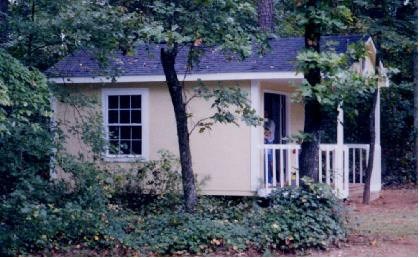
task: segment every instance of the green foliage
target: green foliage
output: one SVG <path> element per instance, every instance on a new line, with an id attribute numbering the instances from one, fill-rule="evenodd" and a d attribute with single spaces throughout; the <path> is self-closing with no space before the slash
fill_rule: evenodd
<path id="1" fill-rule="evenodd" d="M 301 187 L 297 188 L 288 187 L 272 193 L 268 198 L 268 205 L 263 208 L 257 198 L 209 197 L 201 197 L 195 213 L 186 213 L 180 203 L 170 209 L 165 208 L 150 210 L 133 222 L 130 245 L 140 247 L 151 255 L 199 255 L 210 254 L 220 250 L 243 251 L 250 247 L 262 251 L 281 249 L 286 252 L 303 251 L 309 248 L 326 248 L 332 244 L 346 238 L 346 221 L 339 202 L 332 192 L 329 186 L 322 184 L 315 184 L 308 179 L 303 179 Z"/>
<path id="2" fill-rule="evenodd" d="M 222 0 L 218 1 L 146 1 L 136 5 L 137 10 L 127 8 L 128 12 L 142 11 L 148 15 L 144 24 L 144 28 L 140 31 L 140 38 L 149 43 L 154 43 L 167 42 L 169 49 L 174 45 L 181 45 L 190 46 L 203 44 L 208 47 L 214 47 L 227 53 L 236 53 L 243 57 L 250 56 L 252 49 L 252 45 L 255 41 L 262 42 L 264 34 L 258 29 L 257 18 L 257 13 L 254 4 L 250 1 Z M 191 52 L 197 49 L 191 48 Z"/>
<path id="3" fill-rule="evenodd" d="M 79 138 L 83 144 L 87 145 L 89 149 L 84 153 L 79 154 L 85 156 L 91 153 L 93 160 L 99 160 L 102 156 L 105 150 L 108 145 L 104 135 L 103 121 L 101 112 L 86 110 L 85 108 L 78 118 L 77 116 L 73 125 L 68 125 L 59 123 L 60 126 L 67 126 L 69 131 L 75 138 Z"/>
<path id="4" fill-rule="evenodd" d="M 205 118 L 199 119 L 199 121 L 195 122 L 191 132 L 196 128 L 199 128 L 200 133 L 212 128 L 213 125 L 217 123 L 226 124 L 232 124 L 239 126 L 239 120 L 242 120 L 246 125 L 253 126 L 261 125 L 263 118 L 256 115 L 256 111 L 252 109 L 248 98 L 248 94 L 238 87 L 226 87 L 220 81 L 217 88 L 209 88 L 201 81 L 199 80 L 200 86 L 193 88 L 193 94 L 189 100 L 196 98 L 202 98 L 207 101 L 211 101 L 211 108 L 215 112 L 210 116 Z M 194 114 L 190 114 L 191 119 Z"/>
<path id="5" fill-rule="evenodd" d="M 80 48 L 91 49 L 102 64 L 106 63 L 110 49 L 118 48 L 122 42 L 132 40 L 132 38 L 124 34 L 124 28 L 139 26 L 139 24 L 133 24 L 134 16 L 131 20 L 123 16 L 123 10 L 112 7 L 105 1 L 59 0 L 55 1 L 43 0 L 29 1 L 11 1 L 7 19 L 8 39 L 4 46 L 7 51 L 27 66 L 35 67 L 43 71 L 50 67 L 65 56 Z"/>
<path id="6" fill-rule="evenodd" d="M 69 181 L 49 181 L 38 176 L 26 179 L 21 175 L 19 183 L 12 192 L 1 197 L 0 213 L 1 217 L 0 228 L 0 253 L 7 255 L 23 254 L 36 251 L 45 248 L 50 248 L 66 244 L 90 240 L 106 234 L 109 226 L 112 222 L 109 218 L 111 213 L 108 209 L 108 199 L 109 195 L 104 178 L 105 174 L 99 171 L 93 164 L 77 162 L 74 157 L 63 157 L 57 161 L 69 177 Z"/>
<path id="7" fill-rule="evenodd" d="M 301 188 L 284 188 L 272 194 L 268 199 L 269 205 L 264 208 L 260 207 L 257 198 L 209 197 L 201 197 L 195 213 L 186 213 L 181 203 L 171 203 L 175 206 L 159 206 L 159 201 L 147 205 L 155 208 L 144 207 L 140 217 L 132 217 L 133 221 L 129 222 L 132 228 L 126 242 L 131 246 L 140 248 L 150 255 L 198 255 L 209 254 L 222 250 L 243 251 L 250 247 L 259 250 L 281 249 L 286 252 L 304 250 L 315 247 L 324 248 L 346 236 L 345 221 L 340 211 L 340 204 L 327 185 L 313 183 L 305 178 Z"/>
<path id="8" fill-rule="evenodd" d="M 45 77 L 38 70 L 29 70 L 23 66 L 15 59 L 5 52 L 0 49 L 0 89 L 2 93 L 0 96 L 0 120 L 1 124 L 0 129 L 0 135 L 11 134 L 11 128 L 25 124 L 32 124 L 34 130 L 38 129 L 45 120 L 42 120 L 41 117 L 48 117 L 50 114 L 48 89 Z"/>
<path id="9" fill-rule="evenodd" d="M 359 33 L 369 35 L 373 38 L 374 43 L 378 50 L 378 57 L 383 62 L 385 67 L 396 67 L 400 72 L 392 77 L 390 88 L 382 90 L 381 99 L 381 115 L 382 125 L 381 129 L 382 167 L 383 183 L 388 184 L 400 184 L 410 182 L 417 182 L 417 161 L 415 155 L 415 132 L 417 135 L 417 129 L 414 124 L 414 116 L 415 110 L 414 101 L 415 89 L 417 85 L 414 80 L 418 70 L 414 65 L 414 61 L 417 57 L 417 1 L 398 1 L 394 0 L 384 1 L 375 1 L 355 0 L 349 5 L 356 20 L 352 25 L 349 31 L 353 33 Z M 355 122 L 349 120 L 345 127 L 345 141 L 352 142 L 368 142 L 368 128 L 364 120 L 369 118 L 365 114 L 370 107 L 369 100 L 364 98 L 356 105 L 360 115 L 354 116 Z"/>
<path id="10" fill-rule="evenodd" d="M 51 151 L 52 143 L 51 135 L 49 131 L 49 118 L 50 112 L 48 88 L 46 82 L 46 78 L 36 70 L 30 71 L 9 55 L 0 49 L 0 82 L 2 93 L 0 97 L 0 165 L 0 172 L 3 180 L 0 189 L 0 195 L 9 194 L 22 179 L 27 179 L 39 176 L 44 178 L 48 178 L 48 169 L 49 155 Z"/>
<path id="11" fill-rule="evenodd" d="M 415 89 L 418 83 L 414 81 L 417 74 L 417 69 L 414 65 L 414 61 L 417 57 L 417 1 L 363 1 L 357 0 L 352 7 L 353 11 L 359 19 L 357 30 L 365 32 L 372 36 L 379 51 L 380 58 L 386 67 L 397 67 L 400 71 L 397 75 L 393 76 L 390 88 L 382 91 L 381 105 L 382 123 L 381 141 L 383 160 L 382 168 L 383 180 L 384 184 L 401 184 L 411 182 L 417 183 L 417 161 L 415 155 L 417 148 L 415 144 L 417 132 L 417 126 L 415 126 L 414 117 L 417 108 L 414 105 Z"/>
<path id="12" fill-rule="evenodd" d="M 215 220 L 225 220 L 233 222 L 241 221 L 247 217 L 256 209 L 260 208 L 258 204 L 259 199 L 256 197 L 243 197 L 221 196 L 201 196 L 196 211 L 197 213 Z"/>
<path id="13" fill-rule="evenodd" d="M 382 139 L 381 143 L 382 147 L 383 163 L 383 183 L 387 185 L 392 185 L 403 184 L 412 182 L 417 183 L 417 161 L 415 155 L 415 134 L 417 130 L 414 125 L 412 110 L 414 109 L 413 99 L 411 97 L 414 93 L 414 87 L 418 86 L 410 82 L 396 84 L 392 84 L 391 87 L 382 91 L 382 100 L 381 104 L 382 110 L 382 125 L 382 130 L 381 135 Z"/>
<path id="14" fill-rule="evenodd" d="M 376 88 L 379 77 L 378 75 L 365 75 L 358 72 L 352 68 L 353 63 L 366 58 L 366 52 L 363 44 L 358 43 L 349 45 L 346 53 L 337 54 L 334 50 L 324 51 L 320 53 L 308 50 L 302 51 L 297 55 L 297 70 L 305 74 L 312 69 L 318 69 L 322 75 L 322 81 L 313 86 L 307 80 L 303 80 L 293 97 L 295 101 L 302 102 L 306 99 L 314 99 L 322 105 L 322 109 L 326 117 L 335 115 L 336 109 L 341 102 L 345 108 L 345 113 L 347 117 L 352 118 L 358 113 L 357 105 L 360 99 L 365 100 L 370 100 L 370 97 Z M 327 132 L 326 137 L 330 135 L 333 132 Z"/>
<path id="15" fill-rule="evenodd" d="M 256 229 L 260 231 L 258 234 L 261 238 L 260 242 L 264 245 L 273 248 L 277 248 L 285 250 L 304 250 L 315 247 L 322 248 L 326 248 L 331 244 L 346 237 L 345 221 L 340 210 L 340 204 L 328 185 L 322 184 L 314 184 L 312 180 L 308 178 L 303 178 L 302 183 L 299 188 L 286 187 L 272 193 L 269 197 L 270 203 L 270 208 L 257 220 Z"/>
<path id="16" fill-rule="evenodd" d="M 318 26 L 316 29 L 322 33 L 339 33 L 341 34 L 356 23 L 356 18 L 353 14 L 352 10 L 348 7 L 351 5 L 344 1 L 332 1 L 328 0 L 312 1 L 307 0 L 297 1 L 292 1 L 280 0 L 275 2 L 275 8 L 279 17 L 277 19 L 276 33 L 281 36 L 303 36 L 305 26 L 310 21 Z M 315 2 L 314 6 L 308 2 Z"/>
<path id="17" fill-rule="evenodd" d="M 222 246 L 231 248 L 237 250 L 246 248 L 245 241 L 249 233 L 248 228 L 237 223 L 221 220 L 214 220 L 204 216 L 196 214 L 192 214 L 178 211 L 174 212 L 166 211 L 165 213 L 155 216 L 148 216 L 144 218 L 144 222 L 136 229 L 138 234 L 138 244 L 145 247 L 147 251 L 151 252 L 156 255 L 162 255 L 173 254 L 177 255 L 184 254 L 196 254 L 201 255 L 216 250 Z"/>
<path id="18" fill-rule="evenodd" d="M 154 212 L 158 213 L 167 209 L 171 209 L 181 202 L 180 197 L 182 186 L 181 176 L 178 159 L 171 153 L 165 150 L 159 150 L 160 158 L 156 160 L 142 161 L 130 171 L 124 171 L 119 172 L 113 171 L 114 175 L 112 177 L 115 193 L 114 201 L 141 213 Z"/>
<path id="19" fill-rule="evenodd" d="M 59 130 L 50 122 L 50 95 L 46 82 L 46 78 L 35 69 L 30 70 L 21 65 L 17 60 L 0 50 L 0 79 L 3 93 L 0 97 L 2 101 L 0 108 L 1 119 L 0 146 L 0 172 L 2 178 L 0 196 L 0 255 L 14 255 L 32 253 L 45 248 L 51 248 L 82 241 L 93 241 L 121 228 L 119 221 L 110 219 L 115 212 L 108 209 L 109 199 L 112 189 L 105 179 L 109 177 L 105 172 L 99 170 L 96 164 L 88 162 L 81 162 L 77 157 L 69 156 L 60 152 L 60 141 L 64 140 Z M 50 173 L 51 155 L 55 153 L 55 162 L 57 166 L 67 180 L 50 180 Z M 81 130 L 85 140 L 91 136 L 91 131 Z"/>

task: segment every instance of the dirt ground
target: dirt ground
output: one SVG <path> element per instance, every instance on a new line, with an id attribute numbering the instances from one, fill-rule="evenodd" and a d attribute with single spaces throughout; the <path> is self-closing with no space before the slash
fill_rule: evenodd
<path id="1" fill-rule="evenodd" d="M 333 248 L 328 251 L 314 251 L 309 255 L 316 256 L 413 256 L 418 257 L 418 194 L 417 187 L 413 189 L 391 189 L 383 190 L 380 197 L 369 205 L 363 205 L 360 199 L 349 201 L 347 205 L 351 221 L 352 232 L 347 242 L 343 244 L 340 248 Z"/>

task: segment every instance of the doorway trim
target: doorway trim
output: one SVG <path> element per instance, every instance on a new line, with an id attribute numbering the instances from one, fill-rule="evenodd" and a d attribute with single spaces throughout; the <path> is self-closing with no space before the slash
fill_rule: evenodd
<path id="1" fill-rule="evenodd" d="M 283 95 L 285 96 L 286 118 L 286 127 L 285 125 L 286 131 L 286 136 L 288 137 L 290 136 L 291 128 L 291 109 L 290 96 L 292 93 L 282 91 L 278 90 L 263 89 L 262 91 L 261 102 L 261 108 L 264 109 L 265 101 L 265 93 L 269 93 L 274 94 Z"/>

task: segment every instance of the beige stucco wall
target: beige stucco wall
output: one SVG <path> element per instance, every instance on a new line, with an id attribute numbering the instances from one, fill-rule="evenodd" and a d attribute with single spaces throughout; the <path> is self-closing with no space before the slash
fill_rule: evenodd
<path id="1" fill-rule="evenodd" d="M 205 179 L 204 184 L 200 186 L 203 194 L 230 195 L 249 195 L 254 194 L 251 190 L 251 128 L 241 123 L 239 127 L 232 125 L 222 125 L 216 124 L 212 130 L 202 133 L 194 132 L 191 137 L 191 147 L 194 173 L 198 176 L 198 181 Z M 121 88 L 149 88 L 149 159 L 158 159 L 158 150 L 166 149 L 178 156 L 178 150 L 176 130 L 173 108 L 167 88 L 164 83 L 118 83 L 120 84 L 72 85 L 66 86 L 72 89 L 74 93 L 95 97 L 98 101 L 94 111 L 102 112 L 101 99 L 101 89 L 114 87 Z M 81 114 L 85 114 L 86 110 L 76 110 L 67 105 L 57 102 L 56 107 L 56 120 L 66 121 L 67 129 Z M 290 134 L 303 129 L 303 109 L 302 104 L 290 103 Z M 200 99 L 196 99 L 191 102 L 189 109 L 195 121 L 210 114 L 210 103 Z M 276 90 L 290 94 L 293 90 L 288 81 L 271 81 L 269 82 L 261 82 L 261 103 L 263 111 L 263 90 Z M 70 135 L 65 148 L 72 154 L 83 153 L 88 153 L 88 147 L 84 146 L 81 139 Z M 251 81 L 242 81 L 238 82 L 223 82 L 223 85 L 239 86 L 250 94 Z M 106 163 L 106 166 L 130 168 L 137 165 L 132 163 Z M 215 87 L 216 83 L 206 82 L 208 86 Z M 195 83 L 190 83 L 186 86 L 191 87 Z"/>

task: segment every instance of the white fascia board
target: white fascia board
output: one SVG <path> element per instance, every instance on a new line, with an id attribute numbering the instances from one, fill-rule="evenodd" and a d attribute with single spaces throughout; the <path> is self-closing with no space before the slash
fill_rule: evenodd
<path id="1" fill-rule="evenodd" d="M 375 55 L 377 52 L 377 50 L 373 40 L 371 36 L 370 36 L 366 42 L 366 44 L 370 44 L 371 45 Z"/>
<path id="2" fill-rule="evenodd" d="M 293 72 L 254 72 L 252 73 L 222 73 L 200 74 L 192 74 L 186 76 L 185 81 L 195 81 L 199 80 L 206 81 L 237 80 L 249 80 L 272 79 L 302 79 L 304 74 Z M 60 84 L 95 83 L 108 83 L 112 82 L 112 77 L 99 76 L 101 77 L 57 77 L 49 78 L 49 81 L 54 82 Z M 143 76 L 124 76 L 116 77 L 116 82 L 122 83 L 135 82 L 161 82 L 165 81 L 165 75 L 145 75 Z M 183 81 L 185 75 L 178 75 L 179 80 Z"/>

